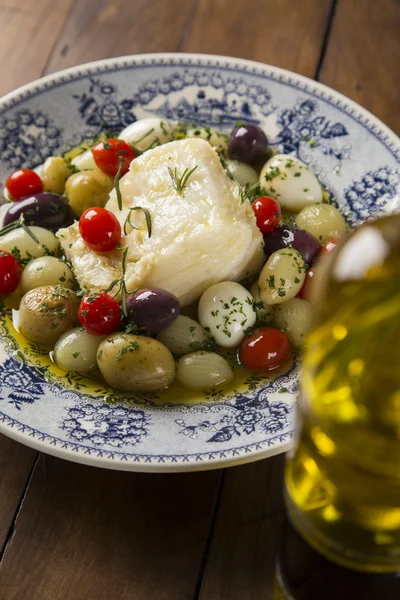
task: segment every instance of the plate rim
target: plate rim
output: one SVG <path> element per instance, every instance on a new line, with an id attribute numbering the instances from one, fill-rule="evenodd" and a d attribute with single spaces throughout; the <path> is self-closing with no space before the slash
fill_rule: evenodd
<path id="1" fill-rule="evenodd" d="M 383 144 L 400 163 L 400 138 L 376 116 L 353 100 L 324 84 L 289 70 L 252 60 L 213 54 L 195 53 L 166 53 L 160 52 L 128 55 L 94 61 L 67 68 L 34 80 L 8 93 L 0 98 L 0 112 L 14 106 L 19 102 L 30 98 L 55 86 L 85 78 L 93 72 L 103 73 L 143 66 L 196 66 L 228 68 L 235 72 L 240 72 L 240 66 L 247 75 L 264 75 L 277 82 L 301 89 L 332 105 L 363 126 Z M 131 454 L 123 459 L 124 453 L 117 450 L 101 450 L 107 457 L 85 453 L 85 449 L 78 444 L 70 443 L 75 449 L 61 447 L 63 440 L 36 430 L 2 413 L 3 419 L 0 420 L 0 432 L 9 437 L 32 448 L 54 456 L 82 464 L 115 470 L 150 472 L 200 471 L 221 468 L 252 462 L 288 451 L 292 444 L 293 431 L 288 434 L 289 439 L 270 445 L 265 441 L 255 442 L 226 450 L 180 455 L 176 455 L 180 462 L 174 462 L 175 455 L 148 455 L 135 454 L 137 461 Z M 37 440 L 34 433 L 26 433 L 26 428 L 46 438 Z M 115 461 L 112 454 L 122 454 L 121 460 Z M 49 439 L 58 442 L 60 446 L 50 444 Z M 156 463 L 150 459 L 165 459 Z M 254 445 L 260 447 L 244 451 Z M 184 455 L 191 458 L 182 462 Z M 222 456 L 234 452 L 233 456 Z M 97 451 L 93 447 L 92 454 Z M 21 429 L 14 429 L 15 425 Z"/>

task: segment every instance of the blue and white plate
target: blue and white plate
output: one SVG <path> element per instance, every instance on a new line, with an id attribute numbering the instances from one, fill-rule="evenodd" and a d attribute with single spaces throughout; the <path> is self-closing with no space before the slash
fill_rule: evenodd
<path id="1" fill-rule="evenodd" d="M 371 216 L 400 209 L 400 140 L 377 119 L 353 102 L 321 84 L 287 71 L 253 62 L 216 56 L 181 54 L 154 54 L 106 60 L 74 68 L 43 78 L 8 95 L 0 101 L 0 183 L 4 181 L 9 172 L 20 167 L 35 167 L 47 157 L 78 144 L 103 128 L 117 132 L 137 119 L 154 115 L 212 126 L 229 130 L 239 120 L 260 124 L 265 129 L 273 146 L 281 151 L 294 154 L 307 163 L 329 191 L 352 226 Z M 296 363 L 288 373 L 270 384 L 251 377 L 238 389 L 222 394 L 198 398 L 195 404 L 172 403 L 160 405 L 155 397 L 135 396 L 128 398 L 99 386 L 94 390 L 83 378 L 62 373 L 13 331 L 8 311 L 3 309 L 0 321 L 0 432 L 39 450 L 78 462 L 114 469 L 152 471 L 208 469 L 252 461 L 285 451 L 290 447 L 294 424 L 294 411 L 299 369 Z"/>

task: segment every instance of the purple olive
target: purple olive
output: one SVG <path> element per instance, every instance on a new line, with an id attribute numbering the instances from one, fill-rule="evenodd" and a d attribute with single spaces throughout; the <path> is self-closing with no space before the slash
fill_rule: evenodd
<path id="1" fill-rule="evenodd" d="M 320 251 L 321 247 L 316 238 L 311 234 L 306 231 L 298 229 L 294 229 L 286 227 L 278 227 L 271 231 L 264 234 L 264 250 L 267 258 L 274 252 L 290 245 L 299 252 L 301 253 L 306 263 L 310 266 Z"/>
<path id="2" fill-rule="evenodd" d="M 262 160 L 266 160 L 268 156 L 268 139 L 264 132 L 259 126 L 251 124 L 244 124 L 235 127 L 231 133 L 228 148 L 229 157 L 244 163 L 253 164 Z"/>
<path id="3" fill-rule="evenodd" d="M 72 224 L 74 220 L 74 216 L 70 207 L 66 200 L 57 194 L 43 192 L 25 198 L 17 202 L 12 203 L 5 214 L 4 219 L 4 225 L 17 221 L 23 213 L 26 225 L 33 225 L 45 228 L 54 231 Z"/>
<path id="4" fill-rule="evenodd" d="M 178 299 L 171 293 L 165 290 L 157 288 L 142 289 L 127 297 L 128 320 L 135 323 L 138 327 L 143 328 L 151 335 L 155 335 L 173 323 L 179 315 L 180 311 L 180 304 Z"/>

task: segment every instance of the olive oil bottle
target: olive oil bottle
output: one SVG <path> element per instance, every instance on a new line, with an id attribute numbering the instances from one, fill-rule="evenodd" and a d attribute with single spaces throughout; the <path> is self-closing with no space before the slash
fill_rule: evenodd
<path id="1" fill-rule="evenodd" d="M 285 530 L 278 570 L 281 591 L 275 597 L 295 600 L 400 599 L 400 215 L 383 218 L 366 224 L 355 232 L 331 255 L 314 292 L 317 297 L 318 324 L 307 340 L 303 364 L 298 432 L 295 448 L 286 465 L 286 504 L 290 523 Z"/>

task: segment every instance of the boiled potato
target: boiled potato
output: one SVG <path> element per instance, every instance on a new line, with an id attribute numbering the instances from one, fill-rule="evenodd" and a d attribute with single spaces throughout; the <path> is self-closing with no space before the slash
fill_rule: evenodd
<path id="1" fill-rule="evenodd" d="M 35 242 L 29 234 L 22 228 L 15 229 L 7 233 L 0 238 L 1 249 L 11 253 L 13 249 L 17 259 L 21 260 L 40 257 L 45 255 L 56 254 L 59 248 L 59 242 L 52 232 L 41 227 L 35 226 L 29 226 L 29 230 L 34 234 L 39 241 L 39 244 Z"/>
<path id="2" fill-rule="evenodd" d="M 97 358 L 98 366 L 106 382 L 114 388 L 130 392 L 155 392 L 163 390 L 173 382 L 175 375 L 175 365 L 173 357 L 169 350 L 157 340 L 132 334 L 114 333 L 102 341 L 98 349 Z"/>
<path id="3" fill-rule="evenodd" d="M 346 228 L 346 224 L 344 218 L 340 212 L 335 206 L 328 204 L 319 204 L 304 208 L 296 217 L 296 224 L 299 228 L 307 231 L 313 235 L 321 244 L 321 245 L 334 238 L 340 238 L 345 234 Z"/>
<path id="4" fill-rule="evenodd" d="M 62 195 L 65 190 L 65 185 L 67 180 L 71 174 L 71 169 L 62 157 L 49 157 L 42 166 L 41 171 L 41 176 L 43 184 L 43 191 Z"/>
<path id="5" fill-rule="evenodd" d="M 249 329 L 256 323 L 256 314 L 253 299 L 249 291 L 238 283 L 226 281 L 211 285 L 202 295 L 199 301 L 198 310 L 199 321 L 206 331 L 209 331 L 219 346 L 228 348 L 237 346 L 244 338 Z"/>
<path id="6" fill-rule="evenodd" d="M 69 200 L 70 205 L 75 215 L 79 218 L 83 212 L 89 208 L 96 207 L 104 207 L 108 200 L 110 191 L 113 189 L 114 183 L 113 178 L 102 173 L 93 170 L 89 170 L 73 174 L 68 179 L 66 183 L 66 194 Z"/>
<path id="7" fill-rule="evenodd" d="M 281 207 L 289 211 L 298 212 L 308 205 L 322 202 L 322 188 L 315 176 L 307 166 L 298 159 L 289 155 L 278 154 L 270 158 L 264 166 L 260 174 L 260 185 L 280 203 Z"/>
<path id="8" fill-rule="evenodd" d="M 304 282 L 307 267 L 300 253 L 292 248 L 286 248 L 272 253 L 261 271 L 258 282 L 261 300 L 267 304 L 273 305 L 285 302 L 295 297 L 300 290 Z"/>
<path id="9" fill-rule="evenodd" d="M 169 122 L 155 118 L 147 118 L 138 120 L 127 127 L 119 134 L 118 138 L 134 145 L 138 148 L 143 151 L 147 150 L 151 146 L 157 144 L 163 144 L 173 139 L 173 129 Z"/>
<path id="10" fill-rule="evenodd" d="M 173 354 L 186 354 L 199 349 L 203 349 L 208 340 L 206 333 L 199 323 L 193 319 L 187 316 L 179 315 L 175 321 L 168 327 L 163 330 L 158 334 L 156 339 L 166 346 Z"/>
<path id="11" fill-rule="evenodd" d="M 285 331 L 291 343 L 296 347 L 300 347 L 303 343 L 307 334 L 311 329 L 313 321 L 313 309 L 311 304 L 306 300 L 298 298 L 294 298 L 276 307 L 274 313 L 274 324 L 279 328 Z"/>
<path id="12" fill-rule="evenodd" d="M 91 335 L 81 328 L 75 328 L 63 334 L 57 341 L 54 349 L 53 356 L 57 366 L 68 372 L 72 371 L 80 373 L 87 373 L 97 365 L 97 353 L 99 345 L 106 336 Z"/>
<path id="13" fill-rule="evenodd" d="M 186 133 L 186 137 L 196 137 L 204 139 L 210 143 L 217 151 L 226 155 L 228 146 L 229 139 L 227 135 L 221 133 L 212 128 L 208 127 L 203 127 L 199 126 L 195 128 L 188 129 Z"/>
<path id="14" fill-rule="evenodd" d="M 23 297 L 21 301 L 18 318 L 18 326 L 21 333 L 29 340 L 42 346 L 50 346 L 54 344 L 61 335 L 72 328 L 78 321 L 77 314 L 79 303 L 76 293 L 69 289 L 61 286 L 43 286 L 32 290 L 26 293 Z"/>
<path id="15" fill-rule="evenodd" d="M 256 184 L 259 178 L 257 173 L 251 166 L 241 162 L 234 160 L 226 160 L 225 167 L 228 172 L 241 186 L 250 185 Z"/>
<path id="16" fill-rule="evenodd" d="M 177 380 L 180 384 L 189 389 L 197 391 L 205 390 L 229 382 L 233 379 L 233 372 L 227 361 L 221 355 L 211 352 L 198 351 L 187 355 L 178 361 L 176 374 Z"/>
<path id="17" fill-rule="evenodd" d="M 76 156 L 72 159 L 71 164 L 81 171 L 93 170 L 102 173 L 101 169 L 97 165 L 95 161 L 93 156 L 92 149 L 90 148 L 82 153 Z"/>
<path id="18" fill-rule="evenodd" d="M 25 267 L 22 274 L 21 281 L 21 291 L 24 294 L 33 289 L 38 287 L 54 285 L 61 285 L 67 288 L 73 288 L 74 282 L 73 274 L 69 266 L 63 260 L 50 256 L 44 256 L 33 260 Z"/>
<path id="19" fill-rule="evenodd" d="M 273 313 L 273 308 L 269 306 L 263 302 L 260 295 L 260 292 L 257 281 L 253 283 L 250 289 L 250 293 L 252 294 L 255 304 L 256 313 L 258 322 L 264 324 L 271 322 Z"/>

